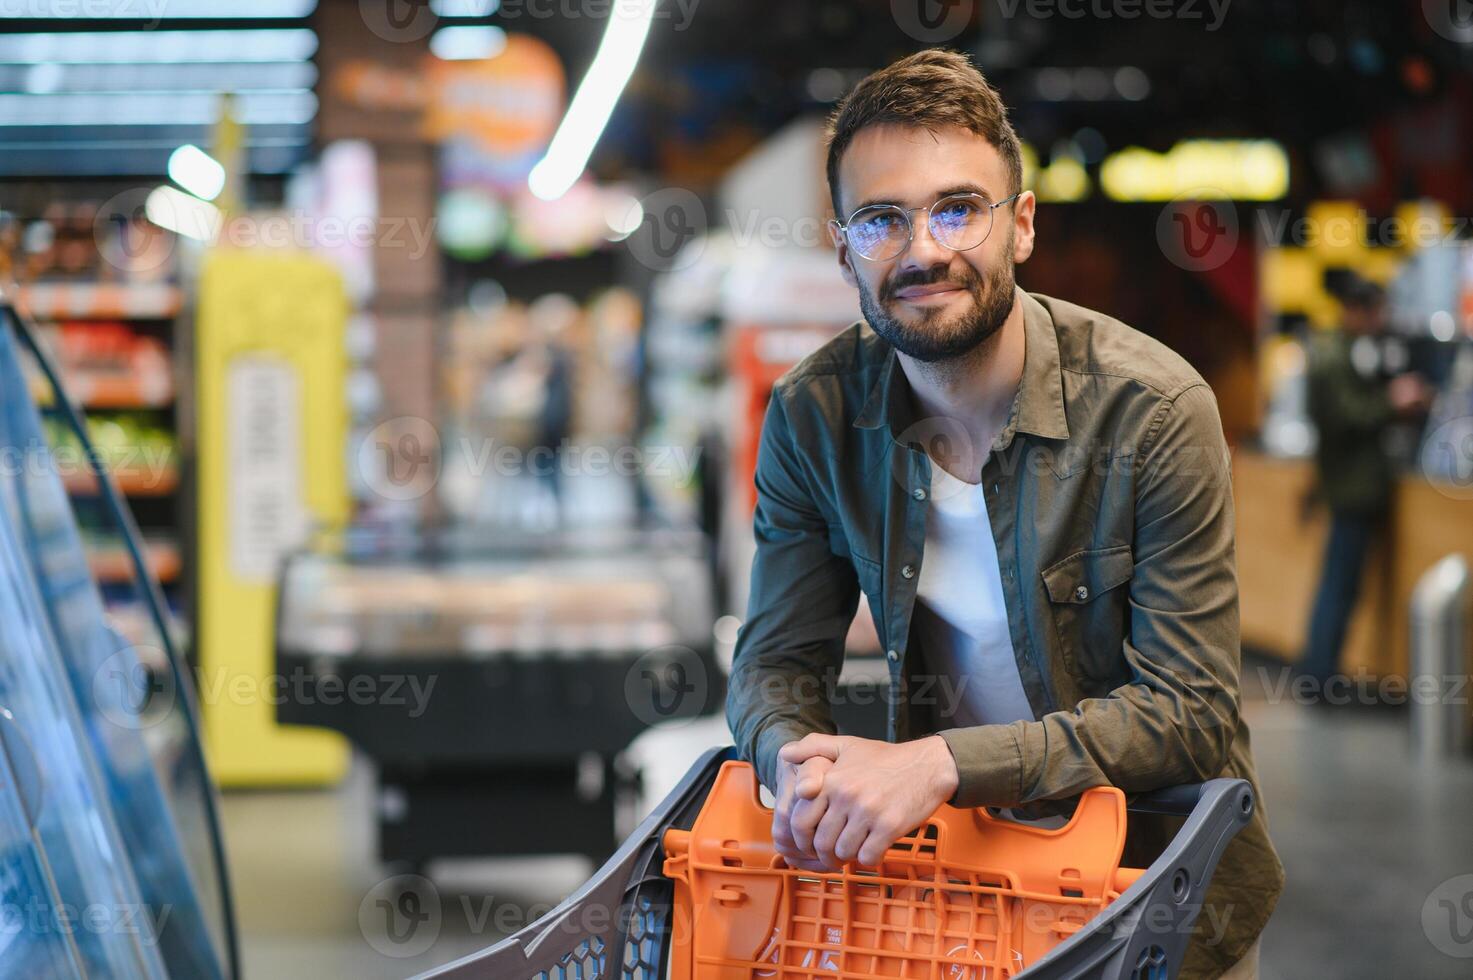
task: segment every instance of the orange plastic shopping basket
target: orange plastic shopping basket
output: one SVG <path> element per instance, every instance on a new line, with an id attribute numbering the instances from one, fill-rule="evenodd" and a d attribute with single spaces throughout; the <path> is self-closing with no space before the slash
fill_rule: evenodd
<path id="1" fill-rule="evenodd" d="M 776 852 L 771 839 L 771 811 L 760 803 L 754 771 L 727 749 L 710 751 L 591 880 L 546 916 L 500 943 L 424 976 L 524 980 L 998 980 L 1009 978 L 1165 980 L 1175 977 L 1213 870 L 1226 844 L 1249 821 L 1255 802 L 1247 781 L 1224 779 L 1149 794 L 1131 801 L 1113 787 L 1087 791 L 1066 826 L 1050 830 L 1001 820 L 984 810 L 941 807 L 925 825 L 895 843 L 877 869 L 850 865 L 835 873 L 790 869 Z M 1120 868 L 1128 811 L 1179 814 L 1186 818 L 1176 838 L 1147 870 Z"/>
<path id="2" fill-rule="evenodd" d="M 1085 793 L 1069 824 L 1053 831 L 996 819 L 983 809 L 959 809 L 943 805 L 923 827 L 895 843 L 876 870 L 849 866 L 837 874 L 791 869 L 776 852 L 771 835 L 772 811 L 760 803 L 754 769 L 744 762 L 724 763 L 692 829 L 666 831 L 664 873 L 676 883 L 670 980 L 799 980 L 824 972 L 856 977 L 973 980 L 1014 976 L 1079 930 L 1142 873 L 1118 867 L 1127 831 L 1125 797 L 1118 789 L 1098 788 Z"/>

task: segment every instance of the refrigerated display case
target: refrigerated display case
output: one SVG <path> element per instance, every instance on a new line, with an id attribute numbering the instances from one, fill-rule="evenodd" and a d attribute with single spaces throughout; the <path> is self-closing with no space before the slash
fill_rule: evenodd
<path id="1" fill-rule="evenodd" d="M 0 937 L 0 976 L 231 977 L 237 975 L 232 915 L 212 784 L 200 749 L 193 684 L 168 625 L 158 583 L 148 570 L 137 530 L 43 347 L 0 294 L 0 447 L 11 464 L 0 470 L 0 724 L 4 748 L 0 769 L 0 876 L 8 922 Z M 65 486 L 64 475 L 26 380 L 28 369 L 46 380 L 45 402 L 84 450 L 82 461 L 98 489 L 110 527 L 128 555 L 136 600 L 151 610 L 149 641 L 125 640 L 110 622 Z M 16 924 L 7 915 L 18 910 L 26 919 Z"/>
<path id="2" fill-rule="evenodd" d="M 577 851 L 601 861 L 617 846 L 615 813 L 624 774 L 617 764 L 619 754 L 646 728 L 716 712 L 724 695 L 724 681 L 715 661 L 709 571 L 701 538 L 672 530 L 609 530 L 533 536 L 507 531 L 444 529 L 406 537 L 360 528 L 324 537 L 284 566 L 278 611 L 277 670 L 286 683 L 276 714 L 282 723 L 325 726 L 346 734 L 378 767 L 379 853 L 384 862 L 420 868 L 434 858 Z"/>

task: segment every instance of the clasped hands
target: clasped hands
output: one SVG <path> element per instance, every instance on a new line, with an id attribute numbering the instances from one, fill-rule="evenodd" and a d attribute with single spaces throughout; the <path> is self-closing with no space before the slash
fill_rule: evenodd
<path id="1" fill-rule="evenodd" d="M 902 743 L 815 733 L 787 744 L 780 750 L 772 832 L 777 851 L 791 866 L 814 871 L 837 871 L 848 861 L 875 868 L 896 839 L 918 827 L 957 791 L 958 773 L 949 748 L 938 735 Z"/>

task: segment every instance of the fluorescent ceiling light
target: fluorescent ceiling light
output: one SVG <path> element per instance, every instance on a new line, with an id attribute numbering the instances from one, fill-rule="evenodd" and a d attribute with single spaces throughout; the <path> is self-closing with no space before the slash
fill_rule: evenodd
<path id="1" fill-rule="evenodd" d="M 210 125 L 219 120 L 221 95 L 217 92 L 159 92 L 118 93 L 0 94 L 0 119 L 7 126 Z M 317 112 L 317 98 L 308 90 L 289 90 L 278 92 L 245 92 L 234 95 L 234 116 L 243 124 L 299 124 L 309 122 Z"/>
<path id="2" fill-rule="evenodd" d="M 172 19 L 281 19 L 303 18 L 311 14 L 317 6 L 317 0 L 140 0 L 136 2 L 80 3 L 76 0 L 25 0 L 25 2 L 8 5 L 16 9 L 4 12 L 7 19 L 37 19 L 70 20 L 78 18 L 80 12 L 86 20 L 130 19 L 155 22 Z"/>
<path id="3" fill-rule="evenodd" d="M 637 63 L 648 33 L 656 4 L 654 0 L 642 0 L 631 15 L 624 13 L 629 4 L 615 3 L 610 8 L 608 24 L 594 61 L 583 78 L 566 114 L 554 136 L 544 157 L 530 172 L 528 184 L 533 194 L 544 200 L 554 200 L 562 196 L 579 178 L 615 106 Z"/>
<path id="4" fill-rule="evenodd" d="M 53 62 L 26 65 L 0 64 L 0 92 L 24 92 L 46 94 L 61 92 L 192 91 L 227 91 L 311 89 L 317 82 L 317 70 L 310 61 L 279 63 L 206 63 L 143 65 L 123 64 L 61 64 Z"/>
<path id="5" fill-rule="evenodd" d="M 185 144 L 176 149 L 169 158 L 167 169 L 170 178 L 191 194 L 205 201 L 213 201 L 224 188 L 227 174 L 222 164 L 193 144 Z"/>
<path id="6" fill-rule="evenodd" d="M 149 221 L 162 228 L 201 241 L 212 241 L 218 233 L 221 223 L 221 212 L 212 204 L 198 199 L 175 188 L 164 185 L 154 189 L 145 200 L 145 214 Z"/>
<path id="7" fill-rule="evenodd" d="M 314 31 L 306 29 L 264 29 L 260 30 L 167 30 L 0 34 L 0 63 L 40 64 L 52 62 L 70 64 L 156 64 L 202 62 L 274 62 L 307 60 L 315 53 L 318 41 Z"/>
<path id="8" fill-rule="evenodd" d="M 500 7 L 500 0 L 430 0 L 431 11 L 440 17 L 453 18 L 483 17 L 495 13 Z"/>
<path id="9" fill-rule="evenodd" d="M 493 58 L 506 47 L 506 32 L 498 26 L 455 26 L 438 29 L 430 38 L 430 49 L 435 56 L 443 60 L 479 60 Z"/>

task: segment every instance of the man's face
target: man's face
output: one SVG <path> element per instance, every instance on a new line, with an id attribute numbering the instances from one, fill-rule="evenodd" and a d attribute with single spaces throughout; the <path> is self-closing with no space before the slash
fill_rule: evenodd
<path id="1" fill-rule="evenodd" d="M 993 228 L 983 244 L 962 252 L 944 247 L 931 236 L 924 211 L 912 211 L 913 239 L 908 249 L 895 257 L 877 261 L 864 258 L 840 241 L 837 252 L 846 280 L 858 287 L 864 316 L 879 335 L 903 353 L 923 362 L 954 358 L 974 349 L 1000 328 L 1014 304 L 1014 263 L 1025 261 L 1033 249 L 1034 196 L 1026 192 L 1013 203 L 993 210 Z M 1006 165 L 999 151 L 984 138 L 959 127 L 932 130 L 895 124 L 879 124 L 861 129 L 844 153 L 839 166 L 841 221 L 865 205 L 885 203 L 907 208 L 927 208 L 945 195 L 964 190 L 978 193 L 995 203 L 1012 195 Z"/>
<path id="2" fill-rule="evenodd" d="M 1347 304 L 1344 308 L 1343 324 L 1346 330 L 1352 334 L 1373 336 L 1382 333 L 1386 325 L 1386 309 L 1383 301 L 1369 304 Z"/>

